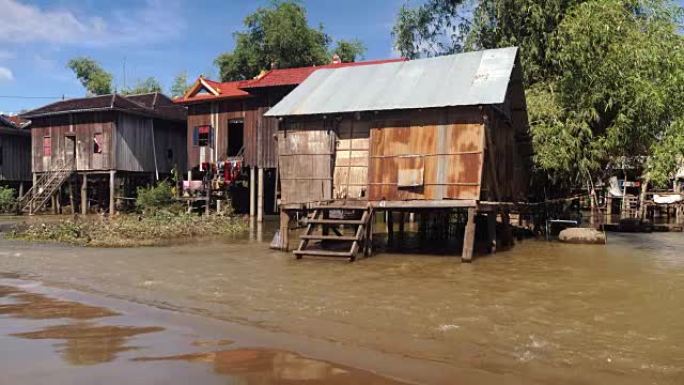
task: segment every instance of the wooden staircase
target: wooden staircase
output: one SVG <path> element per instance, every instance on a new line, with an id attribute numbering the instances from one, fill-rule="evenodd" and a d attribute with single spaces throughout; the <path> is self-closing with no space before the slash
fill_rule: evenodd
<path id="1" fill-rule="evenodd" d="M 28 192 L 20 199 L 19 204 L 21 211 L 31 214 L 41 209 L 51 197 L 73 173 L 73 161 L 60 161 L 53 165 L 50 170 L 42 174 Z"/>
<path id="2" fill-rule="evenodd" d="M 300 245 L 294 252 L 298 260 L 305 256 L 322 257 L 333 257 L 346 258 L 351 262 L 355 261 L 360 250 L 366 256 L 371 255 L 372 235 L 372 227 L 371 223 L 372 209 L 368 206 L 349 205 L 343 204 L 324 204 L 313 207 L 313 213 L 308 219 L 305 231 L 300 237 Z M 316 240 L 317 244 L 311 246 Z"/>

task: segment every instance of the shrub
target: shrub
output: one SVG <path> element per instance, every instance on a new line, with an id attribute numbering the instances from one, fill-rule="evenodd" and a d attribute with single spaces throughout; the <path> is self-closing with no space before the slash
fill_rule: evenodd
<path id="1" fill-rule="evenodd" d="M 174 196 L 172 187 L 168 182 L 164 181 L 159 183 L 155 186 L 152 186 L 147 188 L 143 187 L 139 187 L 137 191 L 136 206 L 138 209 L 144 212 L 155 212 L 161 209 L 170 207 L 174 202 Z"/>
<path id="2" fill-rule="evenodd" d="M 15 189 L 9 188 L 0 186 L 0 212 L 10 212 L 14 210 L 16 205 Z"/>

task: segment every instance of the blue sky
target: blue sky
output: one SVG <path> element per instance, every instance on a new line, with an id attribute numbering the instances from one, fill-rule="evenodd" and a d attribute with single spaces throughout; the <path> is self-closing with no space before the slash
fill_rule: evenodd
<path id="1" fill-rule="evenodd" d="M 123 82 L 123 63 L 125 58 L 127 85 L 151 75 L 157 77 L 167 91 L 176 74 L 186 70 L 191 81 L 200 74 L 216 78 L 217 71 L 212 62 L 218 54 L 233 49 L 232 33 L 243 28 L 242 19 L 261 5 L 267 5 L 269 1 L 227 0 L 124 0 L 113 1 L 91 0 L 0 0 L 0 112 L 10 113 L 42 105 L 54 100 L 10 98 L 2 96 L 83 96 L 86 92 L 65 65 L 70 58 L 81 55 L 87 55 L 97 60 L 114 75 L 116 85 L 120 88 Z M 323 24 L 326 32 L 336 39 L 360 38 L 367 47 L 366 59 L 394 57 L 390 33 L 396 13 L 404 0 L 305 0 L 311 25 Z"/>
<path id="2" fill-rule="evenodd" d="M 123 84 L 123 64 L 125 59 L 127 85 L 150 76 L 158 77 L 167 91 L 176 74 L 186 70 L 191 81 L 200 74 L 215 78 L 217 71 L 212 62 L 218 54 L 233 49 L 232 33 L 243 29 L 242 19 L 261 5 L 268 5 L 267 0 L 0 0 L 0 112 L 10 113 L 43 105 L 55 99 L 9 98 L 3 96 L 19 96 L 28 97 L 59 96 L 76 97 L 85 95 L 84 89 L 65 65 L 71 57 L 83 55 L 93 57 L 115 76 L 115 84 L 119 89 Z M 336 39 L 360 38 L 367 47 L 366 59 L 379 59 L 397 56 L 392 49 L 391 29 L 398 9 L 405 0 L 304 0 L 311 25 L 323 24 L 327 33 Z M 678 0 L 679 5 L 684 5 L 684 0 Z"/>

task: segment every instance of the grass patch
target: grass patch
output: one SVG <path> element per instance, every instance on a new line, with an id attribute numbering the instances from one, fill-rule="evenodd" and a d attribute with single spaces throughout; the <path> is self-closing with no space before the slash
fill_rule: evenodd
<path id="1" fill-rule="evenodd" d="M 160 210 L 148 215 L 117 215 L 112 218 L 102 217 L 77 217 L 73 219 L 67 219 L 52 223 L 33 224 L 24 229 L 15 229 L 7 234 L 8 238 L 32 241 L 53 241 L 83 246 L 104 247 L 122 247 L 151 246 L 167 244 L 172 241 L 202 237 L 209 237 L 235 234 L 246 230 L 248 226 L 245 220 L 239 217 L 220 215 L 198 216 L 197 215 Z"/>

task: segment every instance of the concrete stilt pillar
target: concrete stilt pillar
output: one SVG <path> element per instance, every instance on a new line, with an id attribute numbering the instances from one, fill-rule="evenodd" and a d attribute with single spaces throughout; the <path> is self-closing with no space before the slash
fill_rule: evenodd
<path id="1" fill-rule="evenodd" d="M 258 168 L 258 181 L 257 185 L 258 189 L 257 200 L 257 222 L 263 222 L 264 209 L 263 204 L 264 206 L 264 177 L 263 168 Z"/>
<path id="2" fill-rule="evenodd" d="M 250 171 L 249 194 L 249 205 L 250 203 L 249 213 L 250 217 L 254 217 L 256 212 L 255 189 L 256 180 L 255 175 L 255 168 L 251 166 Z"/>
<path id="3" fill-rule="evenodd" d="M 497 236 L 496 232 L 497 216 L 497 211 L 491 212 L 487 214 L 487 228 L 489 245 L 490 249 L 490 253 L 496 253 L 497 247 Z"/>
<path id="4" fill-rule="evenodd" d="M 24 182 L 20 182 L 19 186 L 18 197 L 18 198 L 22 198 L 24 194 Z"/>
<path id="5" fill-rule="evenodd" d="M 110 170 L 109 175 L 109 216 L 114 215 L 115 211 L 115 187 L 116 171 L 114 170 Z"/>
<path id="6" fill-rule="evenodd" d="M 468 208 L 465 231 L 464 234 L 463 248 L 462 252 L 461 261 L 465 263 L 471 262 L 473 257 L 473 252 L 475 237 L 475 223 L 476 207 L 471 207 L 473 208 Z"/>
<path id="7" fill-rule="evenodd" d="M 87 174 L 83 174 L 83 178 L 81 188 L 81 214 L 86 215 L 88 212 L 88 207 L 87 180 Z"/>
<path id="8" fill-rule="evenodd" d="M 289 229 L 290 215 L 285 210 L 281 210 L 280 213 L 280 249 L 283 251 L 289 251 Z"/>

